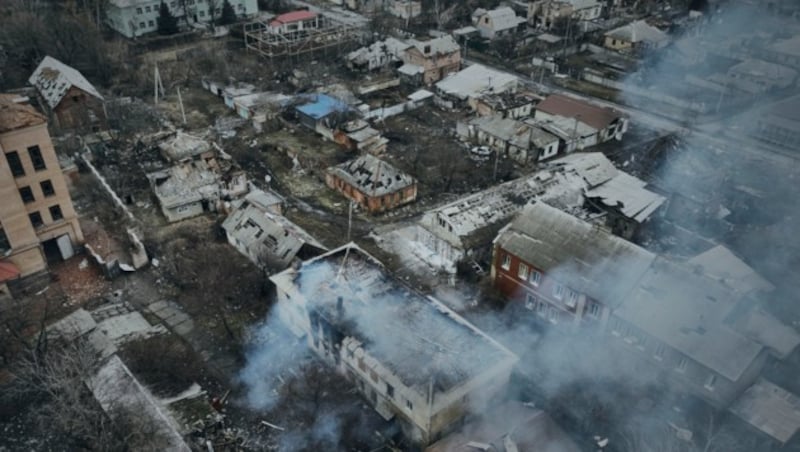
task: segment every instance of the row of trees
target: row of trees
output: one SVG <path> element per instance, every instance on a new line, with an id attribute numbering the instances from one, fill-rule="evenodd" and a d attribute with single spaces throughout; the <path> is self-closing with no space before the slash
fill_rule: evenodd
<path id="1" fill-rule="evenodd" d="M 219 25 L 228 25 L 234 23 L 237 19 L 236 14 L 233 7 L 228 0 L 223 0 L 221 8 L 218 5 L 218 0 L 208 0 L 208 13 L 210 16 L 210 22 L 212 26 Z M 170 10 L 166 3 L 162 1 L 159 10 L 159 16 L 157 19 L 157 28 L 159 33 L 163 35 L 170 35 L 178 32 L 178 19 Z M 188 23 L 188 15 L 185 15 L 186 19 Z M 215 17 L 219 13 L 219 18 Z"/>

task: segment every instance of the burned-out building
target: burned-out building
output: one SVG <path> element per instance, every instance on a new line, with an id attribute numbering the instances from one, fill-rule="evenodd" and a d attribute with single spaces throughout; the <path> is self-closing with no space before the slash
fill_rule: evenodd
<path id="1" fill-rule="evenodd" d="M 583 100 L 560 94 L 553 94 L 546 98 L 536 106 L 534 117 L 537 121 L 549 121 L 561 118 L 567 118 L 587 125 L 598 132 L 592 141 L 585 144 L 589 146 L 608 141 L 612 139 L 620 140 L 628 128 L 629 119 L 623 114 L 611 108 L 594 105 Z"/>
<path id="2" fill-rule="evenodd" d="M 96 131 L 107 128 L 107 117 L 104 104 L 104 98 L 97 90 L 80 72 L 50 56 L 46 56 L 39 65 L 29 79 L 29 83 L 36 88 L 50 117 L 56 127 L 62 130 Z"/>
<path id="3" fill-rule="evenodd" d="M 148 173 L 147 177 L 164 215 L 172 223 L 208 212 L 220 210 L 226 201 L 238 198 L 249 191 L 246 174 L 233 166 L 229 160 L 219 158 L 215 155 L 207 158 L 187 159 L 165 169 Z"/>
<path id="4" fill-rule="evenodd" d="M 559 138 L 544 130 L 527 123 L 499 116 L 486 116 L 473 119 L 466 123 L 461 122 L 457 123 L 457 134 L 462 140 L 488 146 L 500 154 L 508 157 L 523 165 L 540 161 L 556 156 L 559 146 Z"/>
<path id="5" fill-rule="evenodd" d="M 353 70 L 364 71 L 373 71 L 388 67 L 402 65 L 402 57 L 405 50 L 412 46 L 411 45 L 395 38 L 390 37 L 384 40 L 375 42 L 367 46 L 358 49 L 348 54 L 346 58 L 348 67 Z"/>
<path id="6" fill-rule="evenodd" d="M 340 165 L 329 168 L 326 174 L 326 184 L 331 188 L 341 193 L 370 213 L 376 213 L 386 211 L 414 201 L 417 195 L 417 181 L 412 177 L 380 159 L 369 154 L 365 154 L 353 160 Z"/>
<path id="7" fill-rule="evenodd" d="M 300 227 L 281 215 L 282 198 L 273 193 L 260 190 L 252 190 L 235 208 L 222 225 L 227 237 L 228 242 L 260 268 L 271 270 L 282 270 L 289 266 L 295 259 L 306 260 L 321 254 L 327 250 L 316 239 Z"/>
<path id="8" fill-rule="evenodd" d="M 376 411 L 386 420 L 395 420 L 411 442 L 426 446 L 458 426 L 469 413 L 481 412 L 504 391 L 513 367 L 519 358 L 434 298 L 424 296 L 388 274 L 380 262 L 353 244 L 349 244 L 270 277 L 277 289 L 277 308 L 280 319 L 299 337 L 305 337 L 309 347 L 321 358 L 348 378 Z"/>

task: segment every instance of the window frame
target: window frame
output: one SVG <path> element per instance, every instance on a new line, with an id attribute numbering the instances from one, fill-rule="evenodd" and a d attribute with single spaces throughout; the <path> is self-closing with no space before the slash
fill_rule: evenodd
<path id="1" fill-rule="evenodd" d="M 28 204 L 36 202 L 36 198 L 30 186 L 19 187 L 19 193 L 22 200 L 24 204 Z"/>
<path id="2" fill-rule="evenodd" d="M 521 261 L 518 265 L 518 269 L 517 274 L 518 278 L 524 281 L 526 281 L 528 277 L 529 273 L 529 269 L 528 265 L 522 262 Z"/>
<path id="3" fill-rule="evenodd" d="M 35 172 L 43 171 L 47 169 L 47 166 L 43 155 L 41 149 L 38 145 L 34 145 L 27 148 L 28 154 Z"/>
<path id="4" fill-rule="evenodd" d="M 510 271 L 511 266 L 511 262 L 512 260 L 510 254 L 506 253 L 504 253 L 501 260 L 501 267 L 503 270 Z"/>
<path id="5" fill-rule="evenodd" d="M 29 220 L 31 224 L 34 229 L 38 229 L 44 226 L 44 221 L 39 211 L 35 211 L 28 214 Z M 38 218 L 38 221 L 34 221 L 34 218 Z"/>
<path id="6" fill-rule="evenodd" d="M 18 152 L 16 151 L 10 151 L 5 153 L 5 157 L 11 171 L 13 177 L 17 178 L 22 177 L 26 175 L 25 169 Z"/>
<path id="7" fill-rule="evenodd" d="M 54 222 L 63 220 L 64 218 L 63 212 L 59 204 L 54 204 L 48 208 L 51 218 Z"/>

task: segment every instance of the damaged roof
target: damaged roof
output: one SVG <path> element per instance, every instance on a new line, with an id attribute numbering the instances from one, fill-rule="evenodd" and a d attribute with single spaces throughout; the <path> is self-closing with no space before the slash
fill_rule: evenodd
<path id="1" fill-rule="evenodd" d="M 412 45 L 392 37 L 389 37 L 382 41 L 377 41 L 368 46 L 362 47 L 352 52 L 347 55 L 347 60 L 357 63 L 366 63 L 375 58 L 386 55 L 398 59 L 403 52 Z"/>
<path id="2" fill-rule="evenodd" d="M 27 103 L 28 98 L 12 94 L 4 94 L 0 93 L 0 133 L 34 126 L 46 123 L 46 117 L 34 109 L 31 105 Z"/>
<path id="3" fill-rule="evenodd" d="M 413 39 L 408 40 L 408 43 L 424 55 L 433 55 L 440 54 L 444 55 L 456 52 L 460 52 L 460 47 L 453 37 L 449 35 L 445 35 L 437 38 L 424 41 L 420 41 Z M 428 48 L 428 53 L 424 50 Z"/>
<path id="4" fill-rule="evenodd" d="M 399 191 L 416 183 L 415 179 L 411 176 L 402 172 L 393 166 L 370 154 L 364 154 L 356 159 L 328 169 L 329 173 L 333 174 L 370 197 L 380 196 Z"/>
<path id="5" fill-rule="evenodd" d="M 272 263 L 278 264 L 284 267 L 292 261 L 304 245 L 308 244 L 320 251 L 327 249 L 307 232 L 286 218 L 269 212 L 259 205 L 253 202 L 248 194 L 244 203 L 227 217 L 221 227 L 244 248 L 257 263 L 266 265 Z"/>
<path id="6" fill-rule="evenodd" d="M 497 238 L 494 243 L 537 268 L 551 275 L 557 280 L 572 289 L 611 305 L 617 304 L 627 295 L 654 260 L 655 255 L 623 239 L 542 202 L 538 202 L 526 207 Z"/>
<path id="7" fill-rule="evenodd" d="M 194 157 L 209 151 L 211 148 L 210 144 L 204 139 L 179 131 L 175 135 L 159 144 L 159 148 L 168 160 L 175 162 Z"/>
<path id="8" fill-rule="evenodd" d="M 71 67 L 47 55 L 36 69 L 28 81 L 32 85 L 37 89 L 48 105 L 52 109 L 58 105 L 69 90 L 73 86 L 103 101 L 103 97 L 87 79 L 78 71 Z"/>
<path id="9" fill-rule="evenodd" d="M 535 107 L 537 111 L 541 111 L 551 115 L 573 118 L 579 117 L 580 121 L 598 130 L 605 129 L 614 121 L 625 116 L 623 114 L 613 109 L 594 105 L 587 102 L 563 95 L 559 94 L 552 94 L 546 98 Z"/>
<path id="10" fill-rule="evenodd" d="M 393 277 L 380 262 L 357 246 L 351 243 L 303 263 L 299 270 L 289 269 L 270 278 L 279 287 L 290 291 L 293 296 L 298 290 L 307 303 L 309 312 L 313 311 L 325 318 L 344 336 L 354 338 L 366 354 L 387 369 L 405 385 L 422 396 L 426 395 L 431 384 L 437 392 L 447 392 L 487 372 L 495 372 L 498 366 L 511 367 L 519 358 L 434 298 L 424 296 Z M 340 296 L 343 302 L 341 313 L 337 308 L 337 300 Z M 359 345 L 345 339 L 352 347 Z"/>
<path id="11" fill-rule="evenodd" d="M 157 197 L 164 208 L 170 208 L 195 202 L 208 198 L 217 198 L 221 190 L 220 184 L 221 178 L 219 173 L 210 168 L 204 160 L 196 160 L 173 166 L 164 170 L 153 172 L 146 175 L 152 186 Z"/>
<path id="12" fill-rule="evenodd" d="M 649 25 L 645 20 L 638 20 L 612 30 L 606 33 L 605 36 L 615 39 L 633 43 L 644 42 L 655 44 L 662 43 L 668 39 L 668 35 L 656 27 Z"/>

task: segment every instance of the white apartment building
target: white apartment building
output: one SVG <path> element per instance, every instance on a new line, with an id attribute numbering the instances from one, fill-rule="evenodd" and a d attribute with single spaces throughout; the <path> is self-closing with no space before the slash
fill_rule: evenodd
<path id="1" fill-rule="evenodd" d="M 128 38 L 132 38 L 156 31 L 161 1 L 147 0 L 110 0 L 106 14 L 107 22 L 110 27 Z M 210 21 L 212 17 L 220 17 L 223 0 L 164 0 L 173 15 L 179 19 L 179 24 L 185 24 L 204 23 Z M 258 11 L 257 0 L 228 0 L 238 17 L 255 15 Z"/>

